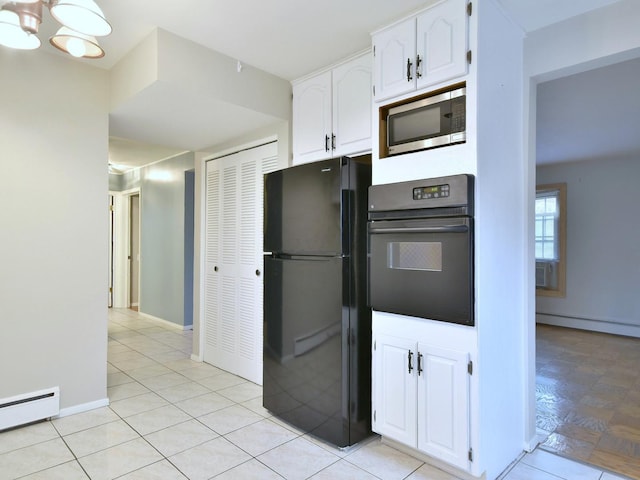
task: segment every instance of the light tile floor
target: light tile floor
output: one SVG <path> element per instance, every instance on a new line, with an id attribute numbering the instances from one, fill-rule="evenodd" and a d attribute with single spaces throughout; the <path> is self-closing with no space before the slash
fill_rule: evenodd
<path id="1" fill-rule="evenodd" d="M 214 367 L 190 360 L 192 333 L 174 330 L 128 310 L 109 310 L 108 391 L 110 406 L 0 433 L 0 480 L 18 479 L 67 480 L 91 479 L 156 480 L 244 479 L 387 480 L 457 480 L 450 475 L 381 443 L 377 436 L 344 452 L 314 439 L 271 416 L 261 405 L 262 388 Z M 611 480 L 625 478 L 539 450 L 529 453 L 500 477 L 504 480 Z"/>

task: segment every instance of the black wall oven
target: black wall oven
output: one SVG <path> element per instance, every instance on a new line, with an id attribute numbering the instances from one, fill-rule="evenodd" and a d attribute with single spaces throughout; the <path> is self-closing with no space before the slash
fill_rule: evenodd
<path id="1" fill-rule="evenodd" d="M 371 186 L 369 190 L 369 209 L 368 220 L 369 304 L 375 310 L 467 325 L 474 325 L 474 294 L 473 217 L 474 177 L 470 175 L 457 175 L 447 177 Z"/>

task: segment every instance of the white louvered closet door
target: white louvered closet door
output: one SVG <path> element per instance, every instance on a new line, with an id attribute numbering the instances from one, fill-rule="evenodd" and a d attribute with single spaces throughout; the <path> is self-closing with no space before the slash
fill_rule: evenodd
<path id="1" fill-rule="evenodd" d="M 263 175 L 280 168 L 277 155 L 277 144 L 275 142 L 207 162 L 206 262 L 204 327 L 205 335 L 204 360 L 208 363 L 262 385 L 263 299 Z"/>

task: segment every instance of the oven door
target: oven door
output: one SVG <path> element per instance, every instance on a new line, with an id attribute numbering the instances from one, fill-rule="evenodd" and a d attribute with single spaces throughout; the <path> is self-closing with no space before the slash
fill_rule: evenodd
<path id="1" fill-rule="evenodd" d="M 449 218 L 377 221 L 369 223 L 369 304 L 375 310 L 467 325 L 474 325 L 473 280 L 473 226 L 471 217 L 453 217 Z"/>

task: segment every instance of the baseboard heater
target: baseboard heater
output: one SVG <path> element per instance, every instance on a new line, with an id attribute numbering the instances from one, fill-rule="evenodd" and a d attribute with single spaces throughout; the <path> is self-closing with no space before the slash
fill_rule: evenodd
<path id="1" fill-rule="evenodd" d="M 52 417 L 59 414 L 59 402 L 60 396 L 59 387 L 54 387 L 49 389 L 37 391 L 8 398 L 0 399 L 0 431 L 10 428 L 30 423 Z"/>

